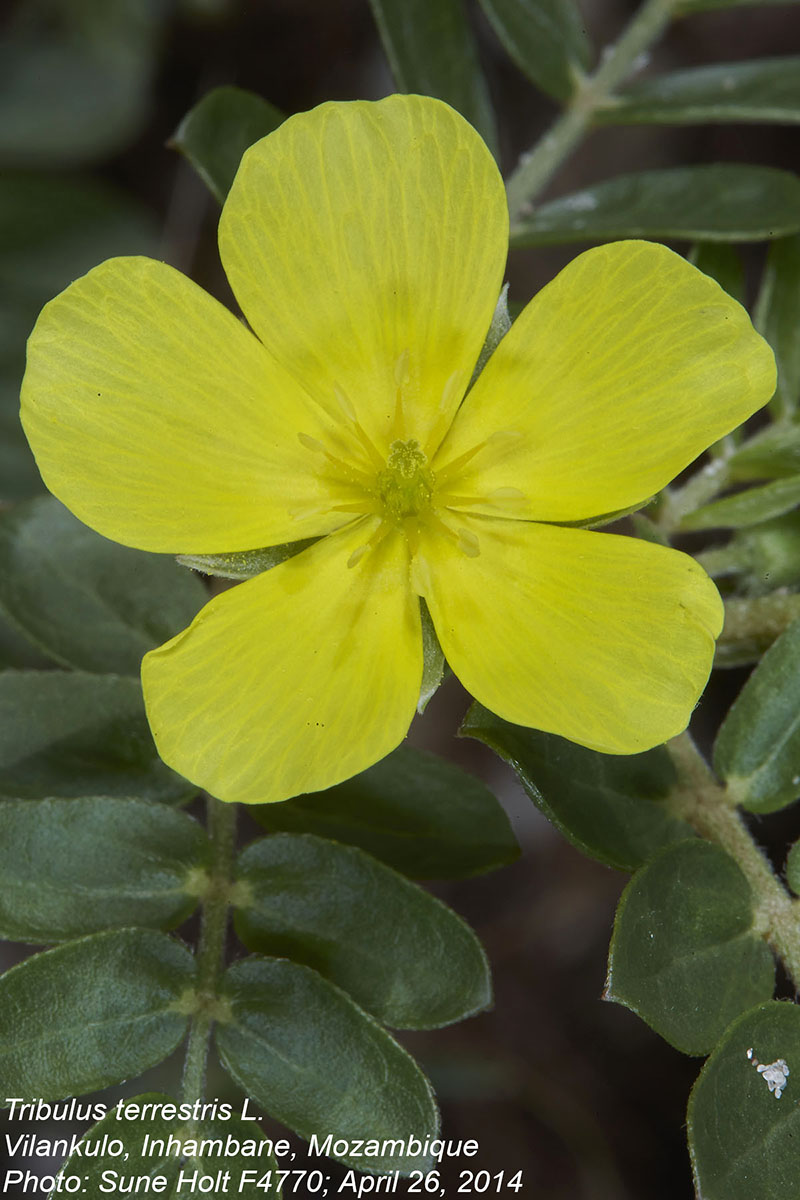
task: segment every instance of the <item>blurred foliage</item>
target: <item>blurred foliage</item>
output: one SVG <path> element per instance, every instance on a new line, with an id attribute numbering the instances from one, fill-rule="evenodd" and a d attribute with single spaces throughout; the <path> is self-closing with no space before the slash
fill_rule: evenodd
<path id="1" fill-rule="evenodd" d="M 18 500 L 44 490 L 18 420 L 19 389 L 24 367 L 24 342 L 42 306 L 68 283 L 105 258 L 120 254 L 153 254 L 157 247 L 157 225 L 155 219 L 124 193 L 95 180 L 45 173 L 4 172 L 0 178 L 0 500 Z"/>
<path id="2" fill-rule="evenodd" d="M 70 166 L 94 161 L 124 146 L 141 130 L 150 106 L 150 89 L 165 20 L 170 10 L 166 0 L 30 0 L 16 9 L 0 43 L 0 161 L 17 166 Z"/>
<path id="3" fill-rule="evenodd" d="M 26 337 L 45 301 L 97 262 L 122 253 L 175 257 L 182 237 L 215 287 L 214 214 L 188 164 L 222 202 L 244 149 L 289 113 L 336 95 L 377 95 L 398 88 L 438 94 L 473 119 L 498 155 L 516 151 L 577 91 L 609 30 L 610 5 L 583 17 L 572 0 L 341 0 L 19 0 L 3 15 L 0 46 L 0 502 L 23 500 L 44 490 L 15 415 Z M 152 1005 L 159 990 L 178 995 L 191 970 L 180 947 L 162 932 L 193 909 L 207 842 L 191 817 L 151 802 L 180 803 L 195 791 L 156 760 L 134 678 L 137 655 L 189 619 L 202 591 L 166 564 L 81 532 L 53 502 L 34 499 L 0 522 L 0 622 L 0 716 L 0 791 L 4 791 L 1 916 L 8 934 L 33 940 L 76 939 L 4 977 L 4 1001 L 30 1012 L 24 1031 L 36 1053 L 2 1060 L 20 1087 L 82 1089 L 133 1074 L 170 1051 L 186 1024 L 180 1013 Z M 779 358 L 779 385 L 769 423 L 717 448 L 718 487 L 685 506 L 672 528 L 657 505 L 636 526 L 667 542 L 677 531 L 713 531 L 723 543 L 706 553 L 733 613 L 746 628 L 750 601 L 796 600 L 800 438 L 793 414 L 800 392 L 800 195 L 793 144 L 765 126 L 800 121 L 800 22 L 790 9 L 755 24 L 738 11 L 680 23 L 663 56 L 598 103 L 589 126 L 649 126 L 646 144 L 634 130 L 603 129 L 562 172 L 556 192 L 516 222 L 515 246 L 552 245 L 633 235 L 695 243 L 689 257 L 739 299 L 749 298 L 761 261 L 746 241 L 771 238 L 754 317 Z M 360 874 L 436 930 L 459 926 L 476 1009 L 489 999 L 474 936 L 453 914 L 397 875 L 458 878 L 513 861 L 517 842 L 491 793 L 440 760 L 403 750 L 351 782 L 255 815 L 275 836 L 247 851 L 238 930 L 250 948 L 286 951 L 296 961 L 275 969 L 247 959 L 227 976 L 236 1016 L 219 1041 L 229 1072 L 273 1113 L 302 1132 L 325 1121 L 353 1059 L 323 1060 L 320 1034 L 386 1057 L 394 1075 L 387 1081 L 355 1072 L 351 1117 L 402 1127 L 416 1109 L 434 1126 L 427 1086 L 412 1060 L 357 1005 L 392 1020 L 377 1001 L 399 963 L 374 958 L 364 978 L 345 955 L 353 921 L 385 947 L 391 933 L 352 902 Z M 509 725 L 475 706 L 462 729 L 513 765 L 536 808 L 588 856 L 635 874 L 618 909 L 607 992 L 688 1054 L 714 1050 L 696 1085 L 688 1116 L 699 1193 L 716 1200 L 794 1195 L 797 1109 L 776 1101 L 746 1053 L 754 1043 L 762 1060 L 800 1053 L 797 1007 L 770 1002 L 737 1014 L 771 993 L 772 966 L 745 879 L 727 852 L 691 834 L 666 754 L 610 760 L 547 735 Z M 496 1120 L 497 1168 L 539 1136 L 542 1195 L 628 1198 L 602 1136 L 620 1126 L 620 1156 L 642 1154 L 640 1194 L 677 1196 L 684 1165 L 672 1149 L 633 1150 L 666 1105 L 674 1063 L 593 1002 L 600 985 L 593 936 L 599 936 L 615 886 L 541 836 L 536 867 L 479 893 L 474 907 L 519 1013 L 506 1001 L 442 1054 L 463 1102 L 473 1071 L 475 1099 L 512 1100 L 511 1133 Z M 713 760 L 729 800 L 762 815 L 795 802 L 799 786 L 797 630 L 786 618 L 728 651 L 730 663 L 753 662 L 774 641 L 721 727 Z M 338 909 L 281 888 L 310 847 L 325 861 Z M 75 1029 L 54 1084 L 46 1077 L 54 1010 L 60 1006 Z M 529 294 L 559 258 L 511 258 L 512 293 Z M 429 946 L 418 964 L 405 943 L 399 974 L 446 990 Z M 154 929 L 100 933 L 92 894 L 117 888 L 104 928 L 131 920 Z M 266 1052 L 267 1037 L 291 1043 L 311 1072 L 298 1072 Z M 87 1011 L 111 1029 L 105 1064 L 84 1032 Z M 31 904 L 30 847 L 49 868 L 49 889 Z M 265 848 L 287 848 L 280 877 L 260 873 Z M 629 1080 L 646 1077 L 652 1061 L 659 1071 L 656 1101 Z M 686 0 L 680 12 L 735 6 L 736 0 Z M 800 847 L 794 845 L 787 867 L 790 886 L 800 888 Z M 752 41 L 782 57 L 739 62 Z M 674 69 L 686 50 L 723 61 Z M 201 569 L 236 576 L 237 564 L 205 561 Z M 118 854 L 102 859 L 96 847 L 111 838 Z M 697 128 L 735 124 L 734 134 Z M 591 1106 L 616 1113 L 599 1123 Z M 401 1105 L 392 1078 L 408 1091 Z"/>

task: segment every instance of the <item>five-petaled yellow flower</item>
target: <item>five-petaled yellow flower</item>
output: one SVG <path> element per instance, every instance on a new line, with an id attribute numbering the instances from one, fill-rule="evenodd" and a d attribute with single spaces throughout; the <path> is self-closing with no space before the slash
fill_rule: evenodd
<path id="1" fill-rule="evenodd" d="M 270 802 L 339 782 L 383 757 L 403 739 L 415 711 L 423 663 L 419 597 L 424 597 L 447 660 L 468 691 L 500 716 L 607 752 L 630 753 L 658 744 L 684 727 L 708 676 L 723 609 L 713 584 L 689 556 L 641 540 L 573 527 L 589 518 L 642 504 L 707 447 L 765 403 L 774 389 L 773 357 L 742 309 L 713 282 L 663 246 L 638 241 L 608 245 L 581 254 L 526 307 L 469 390 L 502 284 L 507 246 L 507 206 L 500 174 L 476 132 L 448 106 L 428 98 L 399 95 L 376 103 L 331 103 L 292 118 L 246 153 L 221 217 L 221 260 L 250 329 L 188 279 L 164 264 L 143 258 L 112 259 L 88 273 L 45 307 L 30 341 L 22 419 L 46 483 L 85 523 L 118 542 L 171 555 L 234 552 L 310 538 L 319 539 L 295 557 L 212 599 L 188 629 L 145 657 L 142 672 L 149 720 L 164 760 L 225 801 Z"/>

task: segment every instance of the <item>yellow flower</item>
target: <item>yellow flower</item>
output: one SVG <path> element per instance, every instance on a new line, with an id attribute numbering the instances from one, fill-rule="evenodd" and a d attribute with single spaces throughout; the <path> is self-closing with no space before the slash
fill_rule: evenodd
<path id="1" fill-rule="evenodd" d="M 708 446 L 766 402 L 774 388 L 774 359 L 740 307 L 710 280 L 663 246 L 641 242 L 610 244 L 582 254 L 528 305 L 468 391 L 500 291 L 507 247 L 507 209 L 501 177 L 476 132 L 447 105 L 422 97 L 398 96 L 376 103 L 331 103 L 292 118 L 246 153 L 220 220 L 220 253 L 233 291 L 253 332 L 178 271 L 144 258 L 114 259 L 89 272 L 45 308 L 32 335 L 23 394 L 23 422 L 47 486 L 87 524 L 121 543 L 170 554 L 234 552 L 310 538 L 319 539 L 296 557 L 212 599 L 187 630 L 144 658 L 143 679 L 148 715 L 162 758 L 190 779 L 226 800 L 269 802 L 341 781 L 383 757 L 403 739 L 415 710 L 423 670 L 419 596 L 426 601 L 447 660 L 468 691 L 507 720 L 554 732 L 603 752 L 634 753 L 683 729 L 708 675 L 723 608 L 713 584 L 689 556 L 638 540 L 569 526 L 642 503 Z"/>

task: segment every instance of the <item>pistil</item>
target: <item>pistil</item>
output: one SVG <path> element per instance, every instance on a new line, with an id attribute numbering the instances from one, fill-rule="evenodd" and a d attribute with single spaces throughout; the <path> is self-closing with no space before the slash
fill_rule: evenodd
<path id="1" fill-rule="evenodd" d="M 428 465 L 427 458 L 416 439 L 405 441 L 396 441 L 392 443 L 385 468 L 378 473 L 376 481 L 377 490 L 386 519 L 401 526 L 408 517 L 420 517 L 430 508 L 435 476 Z"/>

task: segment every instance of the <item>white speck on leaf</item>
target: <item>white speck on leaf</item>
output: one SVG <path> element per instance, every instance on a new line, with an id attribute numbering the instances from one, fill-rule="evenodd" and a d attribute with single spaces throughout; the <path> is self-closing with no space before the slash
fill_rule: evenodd
<path id="1" fill-rule="evenodd" d="M 585 192 L 576 194 L 561 201 L 562 210 L 575 212 L 588 211 L 594 210 L 597 206 L 597 200 L 591 193 Z"/>
<path id="2" fill-rule="evenodd" d="M 770 1092 L 775 1094 L 775 1099 L 780 1099 L 783 1091 L 785 1089 L 790 1072 L 786 1059 L 780 1058 L 769 1064 L 761 1064 L 754 1056 L 753 1048 L 749 1048 L 746 1052 L 747 1057 L 767 1084 Z"/>

